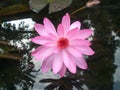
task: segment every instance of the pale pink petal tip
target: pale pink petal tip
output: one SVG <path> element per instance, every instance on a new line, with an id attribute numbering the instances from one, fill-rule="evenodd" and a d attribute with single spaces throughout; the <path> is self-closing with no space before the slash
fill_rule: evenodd
<path id="1" fill-rule="evenodd" d="M 83 58 L 78 58 L 76 61 L 77 66 L 82 69 L 87 69 L 88 67 L 88 66 L 85 59 Z"/>
<path id="2" fill-rule="evenodd" d="M 37 33 L 41 36 L 47 35 L 47 33 L 45 29 L 44 25 L 36 23 L 35 22 L 34 26 Z"/>
<path id="3" fill-rule="evenodd" d="M 64 35 L 64 29 L 62 24 L 59 24 L 57 28 L 57 32 L 59 36 L 59 37 L 63 37 Z"/>
<path id="4" fill-rule="evenodd" d="M 61 56 L 60 55 L 56 55 L 56 56 L 53 62 L 53 72 L 56 74 L 61 70 L 63 62 L 62 63 Z"/>
<path id="5" fill-rule="evenodd" d="M 37 34 L 41 34 L 39 32 L 41 28 L 41 24 L 36 23 L 34 24 L 35 30 L 39 33 Z"/>
<path id="6" fill-rule="evenodd" d="M 93 32 L 93 30 L 87 29 L 82 29 L 84 30 L 80 30 L 78 36 L 80 39 L 85 39 L 91 36 Z"/>
<path id="7" fill-rule="evenodd" d="M 70 30 L 75 29 L 73 28 L 77 28 L 80 29 L 81 27 L 81 23 L 78 21 L 73 22 L 70 26 Z"/>
<path id="8" fill-rule="evenodd" d="M 38 26 L 41 24 L 35 23 L 34 26 L 36 29 L 40 27 Z"/>
<path id="9" fill-rule="evenodd" d="M 53 24 L 48 18 L 44 18 L 43 22 L 47 32 L 52 34 L 55 35 L 56 35 L 56 30 Z"/>
<path id="10" fill-rule="evenodd" d="M 64 28 L 65 32 L 69 31 L 70 27 L 70 17 L 68 13 L 65 13 L 67 14 L 63 16 L 62 20 L 62 24 Z"/>
<path id="11" fill-rule="evenodd" d="M 66 67 L 63 63 L 63 65 L 60 71 L 59 72 L 60 76 L 63 77 L 64 77 L 64 76 L 66 72 Z"/>

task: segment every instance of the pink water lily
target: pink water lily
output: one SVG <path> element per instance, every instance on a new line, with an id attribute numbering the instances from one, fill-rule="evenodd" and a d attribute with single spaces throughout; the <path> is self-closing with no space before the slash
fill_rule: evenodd
<path id="1" fill-rule="evenodd" d="M 67 69 L 72 73 L 76 73 L 76 67 L 78 67 L 82 69 L 87 69 L 87 66 L 88 68 L 85 58 L 84 60 L 84 55 L 93 55 L 94 53 L 94 52 L 90 47 L 91 44 L 89 40 L 87 40 L 88 36 L 89 38 L 93 32 L 92 30 L 88 29 L 86 29 L 80 30 L 81 24 L 79 21 L 76 21 L 71 24 L 70 23 L 70 17 L 68 13 L 67 14 L 63 16 L 62 21 L 59 25 L 58 24 L 57 31 L 51 21 L 47 18 L 44 18 L 43 23 L 44 24 L 40 24 L 36 23 L 35 25 L 35 29 L 39 35 L 31 39 L 35 44 L 37 44 L 41 45 L 32 52 L 32 56 L 34 56 L 36 60 L 43 60 L 42 65 L 42 71 L 45 72 L 50 71 L 48 70 L 52 69 L 55 75 L 56 74 L 58 73 L 62 76 L 60 77 L 64 76 Z"/>

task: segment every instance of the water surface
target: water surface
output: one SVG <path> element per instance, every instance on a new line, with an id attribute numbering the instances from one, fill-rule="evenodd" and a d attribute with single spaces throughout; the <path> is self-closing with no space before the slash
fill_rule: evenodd
<path id="1" fill-rule="evenodd" d="M 77 13 L 72 17 L 71 18 L 72 23 L 76 20 L 80 20 L 82 24 L 82 28 L 89 28 L 93 30 L 94 30 L 94 32 L 92 40 L 92 47 L 96 53 L 94 55 L 87 58 L 87 62 L 89 67 L 87 70 L 82 70 L 78 69 L 76 74 L 74 75 L 73 75 L 68 72 L 64 78 L 60 78 L 59 75 L 55 75 L 51 72 L 46 73 L 42 73 L 40 69 L 41 62 L 36 61 L 31 57 L 30 52 L 36 48 L 37 46 L 30 41 L 30 38 L 38 34 L 35 31 L 33 26 L 35 22 L 40 23 L 42 23 L 43 17 L 47 17 L 55 24 L 55 28 L 57 25 L 61 20 L 62 16 L 67 12 L 70 13 L 77 9 L 78 8 L 84 6 L 87 1 L 88 0 L 73 0 L 72 4 L 67 8 L 61 11 L 49 14 L 48 11 L 48 7 L 44 8 L 43 10 L 38 13 L 36 13 L 32 11 L 28 11 L 21 13 L 10 15 L 8 15 L 0 16 L 0 41 L 4 42 L 6 43 L 0 43 L 0 55 L 4 55 L 6 56 L 0 58 L 0 90 L 55 90 L 120 90 L 120 35 L 120 9 L 119 4 L 120 6 L 120 1 L 118 0 L 107 0 L 105 1 L 101 0 L 101 4 L 95 7 L 86 9 L 81 11 Z M 22 61 L 19 61 L 19 57 L 20 59 Z"/>

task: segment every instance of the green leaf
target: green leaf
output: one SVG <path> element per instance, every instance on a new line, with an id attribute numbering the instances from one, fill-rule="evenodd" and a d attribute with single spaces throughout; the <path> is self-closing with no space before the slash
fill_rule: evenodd
<path id="1" fill-rule="evenodd" d="M 47 6 L 48 2 L 48 0 L 30 0 L 29 3 L 30 7 L 33 11 L 37 13 L 45 7 Z"/>
<path id="2" fill-rule="evenodd" d="M 18 13 L 25 12 L 30 10 L 28 6 L 25 4 L 13 4 L 15 5 L 8 6 L 6 7 L 1 9 L 0 12 L 0 16 L 7 15 L 15 14 Z"/>
<path id="3" fill-rule="evenodd" d="M 49 2 L 49 11 L 50 13 L 59 11 L 65 9 L 63 8 L 67 8 L 72 2 L 72 0 L 51 0 L 53 1 Z"/>
<path id="4" fill-rule="evenodd" d="M 29 3 L 30 7 L 33 11 L 37 12 L 37 13 L 45 7 L 46 7 L 49 2 L 49 13 L 55 12 L 65 9 L 63 8 L 67 8 L 72 2 L 72 0 L 30 0 Z"/>
<path id="5" fill-rule="evenodd" d="M 30 11 L 29 5 L 28 4 L 28 0 L 1 0 L 0 3 L 0 16 L 7 15 L 15 14 L 25 12 Z"/>

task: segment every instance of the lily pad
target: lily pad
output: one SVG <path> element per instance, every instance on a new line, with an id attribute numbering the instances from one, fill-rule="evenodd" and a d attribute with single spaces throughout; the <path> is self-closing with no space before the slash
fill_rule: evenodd
<path id="1" fill-rule="evenodd" d="M 29 9 L 27 5 L 23 4 L 14 4 L 16 5 L 12 5 L 4 8 L 0 10 L 0 16 L 7 15 L 16 14 L 17 13 L 29 11 Z"/>
<path id="2" fill-rule="evenodd" d="M 63 8 L 67 8 L 72 2 L 72 0 L 30 0 L 29 3 L 31 9 L 37 13 L 49 4 L 49 13 L 55 12 L 65 9 Z"/>
<path id="3" fill-rule="evenodd" d="M 30 11 L 29 5 L 28 4 L 28 0 L 1 0 L 0 3 L 0 16 L 9 15 L 20 13 Z"/>
<path id="4" fill-rule="evenodd" d="M 48 0 L 30 0 L 29 3 L 30 7 L 33 11 L 37 13 L 45 7 L 47 6 L 48 2 Z"/>
<path id="5" fill-rule="evenodd" d="M 72 2 L 72 0 L 54 0 L 50 2 L 49 3 L 49 12 L 52 13 L 50 12 L 55 12 L 65 9 L 63 8 L 67 8 Z"/>

